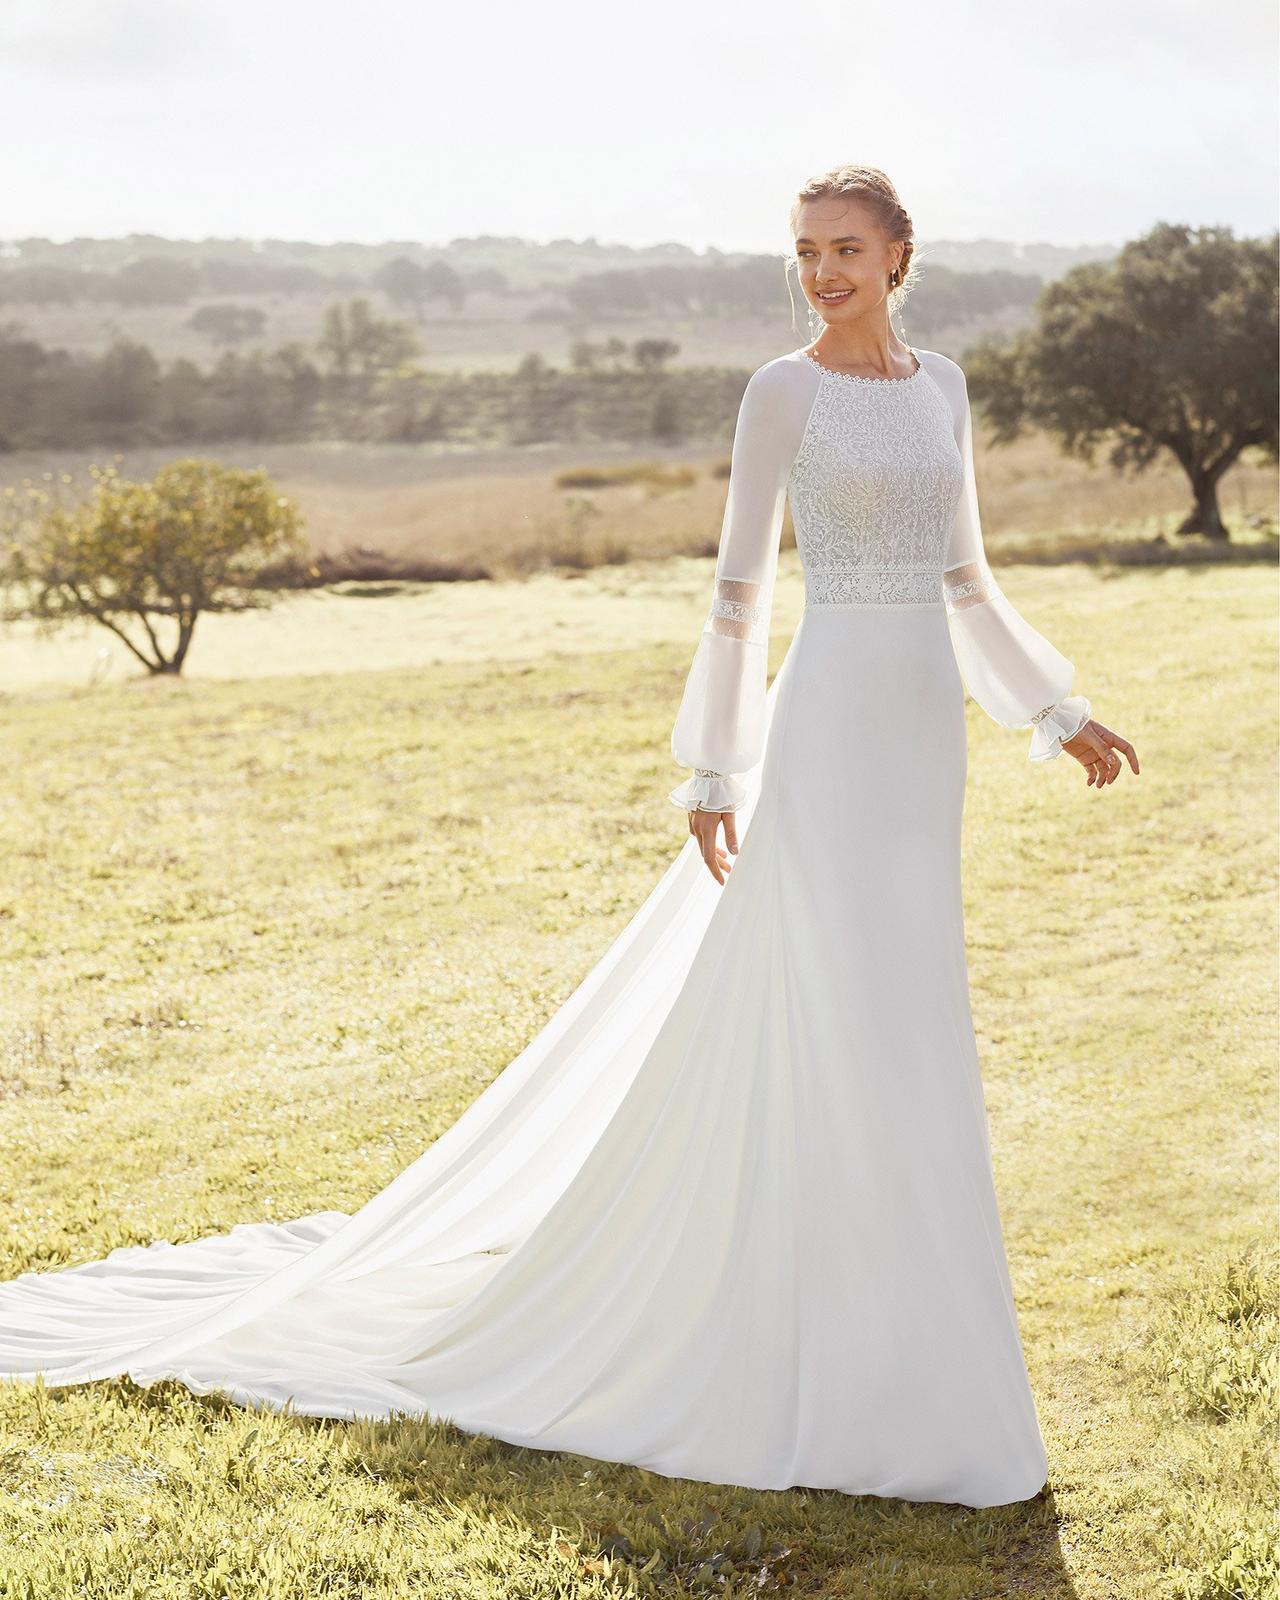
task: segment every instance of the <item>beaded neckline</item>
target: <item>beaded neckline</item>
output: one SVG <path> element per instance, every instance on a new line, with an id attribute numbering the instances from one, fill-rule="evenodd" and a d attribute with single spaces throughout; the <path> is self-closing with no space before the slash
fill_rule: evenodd
<path id="1" fill-rule="evenodd" d="M 913 347 L 907 346 L 918 363 L 916 370 L 905 378 L 873 378 L 839 372 L 829 368 L 811 356 L 807 351 L 799 350 L 795 352 L 819 371 L 827 376 L 847 382 L 867 384 L 907 384 L 918 378 L 924 370 L 923 362 Z"/>

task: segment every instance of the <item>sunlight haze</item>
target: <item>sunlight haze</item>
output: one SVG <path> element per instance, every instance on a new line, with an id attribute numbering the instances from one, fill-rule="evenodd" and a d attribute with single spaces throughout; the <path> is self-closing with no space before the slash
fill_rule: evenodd
<path id="1" fill-rule="evenodd" d="M 883 167 L 897 186 L 922 238 L 1118 245 L 1160 219 L 1262 233 L 1276 225 L 1276 22 L 1273 7 L 1250 0 L 965 5 L 932 0 L 908 6 L 789 13 L 777 5 L 652 3 L 642 10 L 575 3 L 422 8 L 376 0 L 354 8 L 323 0 L 201 5 L 143 0 L 11 0 L 0 15 L 0 130 L 10 154 L 2 237 L 232 237 L 441 243 L 480 234 L 747 251 L 785 250 L 785 215 L 794 189 L 811 174 L 847 160 Z"/>

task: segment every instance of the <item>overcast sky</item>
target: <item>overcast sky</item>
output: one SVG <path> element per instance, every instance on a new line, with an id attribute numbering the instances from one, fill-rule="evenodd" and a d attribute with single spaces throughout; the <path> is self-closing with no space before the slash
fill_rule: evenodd
<path id="1" fill-rule="evenodd" d="M 1160 220 L 1262 233 L 1277 226 L 1277 28 L 1275 0 L 931 0 L 790 7 L 758 0 L 488 1 L 447 6 L 416 0 L 5 0 L 0 10 L 0 135 L 6 155 L 0 237 L 153 234 L 443 243 L 456 235 L 495 234 L 783 252 L 787 206 L 804 178 L 846 160 L 883 167 L 914 217 L 917 237 L 1119 244 Z"/>

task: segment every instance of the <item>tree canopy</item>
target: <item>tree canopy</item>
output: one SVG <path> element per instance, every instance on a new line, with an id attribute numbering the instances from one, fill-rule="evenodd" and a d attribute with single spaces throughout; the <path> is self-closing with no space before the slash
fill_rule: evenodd
<path id="1" fill-rule="evenodd" d="M 1066 453 L 1088 460 L 1105 445 L 1111 466 L 1141 470 L 1168 450 L 1191 481 L 1193 503 L 1177 532 L 1227 538 L 1216 495 L 1220 479 L 1246 448 L 1257 447 L 1276 460 L 1280 389 L 1275 358 L 1279 329 L 1276 237 L 1236 240 L 1230 228 L 1159 224 L 1143 237 L 1127 244 L 1113 262 L 1081 264 L 1044 289 L 1037 303 L 1037 326 L 1008 340 L 986 337 L 970 349 L 965 362 L 971 398 L 982 406 L 995 443 L 1009 442 L 1031 424 L 1057 437 Z"/>
<path id="2" fill-rule="evenodd" d="M 300 551 L 300 518 L 293 503 L 280 495 L 263 469 L 232 469 L 208 459 L 184 458 L 165 465 L 149 483 L 126 480 L 112 467 L 90 469 L 97 489 L 87 501 L 68 506 L 40 485 L 7 494 L 12 537 L 5 576 L 19 598 L 8 614 L 33 616 L 51 625 L 74 618 L 89 618 L 112 630 L 150 673 L 180 673 L 201 612 L 253 609 L 272 603 L 271 591 L 253 587 L 265 568 L 282 556 Z"/>

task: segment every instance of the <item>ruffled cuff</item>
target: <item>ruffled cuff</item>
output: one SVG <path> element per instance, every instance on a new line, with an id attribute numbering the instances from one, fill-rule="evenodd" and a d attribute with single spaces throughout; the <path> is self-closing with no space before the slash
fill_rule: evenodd
<path id="1" fill-rule="evenodd" d="M 688 811 L 732 812 L 742 807 L 748 799 L 747 791 L 736 777 L 696 768 L 693 775 L 669 794 L 670 801 Z"/>
<path id="2" fill-rule="evenodd" d="M 1071 739 L 1090 718 L 1091 708 L 1089 700 L 1083 695 L 1066 696 L 1056 707 L 1048 708 L 1035 719 L 1029 754 L 1030 760 L 1051 760 L 1061 754 L 1063 741 Z"/>

